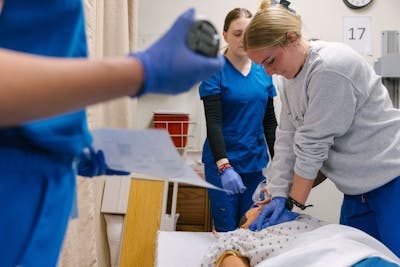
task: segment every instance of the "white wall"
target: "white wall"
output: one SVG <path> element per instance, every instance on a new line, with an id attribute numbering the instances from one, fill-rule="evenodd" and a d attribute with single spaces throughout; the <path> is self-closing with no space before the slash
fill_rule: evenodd
<path id="1" fill-rule="evenodd" d="M 371 16 L 372 20 L 371 30 L 372 42 L 372 55 L 365 58 L 371 63 L 381 55 L 381 42 L 380 35 L 382 30 L 400 30 L 400 21 L 398 14 L 400 7 L 400 0 L 393 0 L 375 1 L 368 8 L 361 10 L 352 10 L 346 7 L 342 0 L 293 0 L 291 5 L 302 17 L 305 38 L 317 38 L 329 41 L 342 41 L 342 22 L 343 16 Z M 230 10 L 236 7 L 245 7 L 254 13 L 257 9 L 260 1 L 256 0 L 241 1 L 237 0 L 169 0 L 165 1 L 153 0 L 139 0 L 139 24 L 138 49 L 144 49 L 161 35 L 173 22 L 180 13 L 190 7 L 195 7 L 198 13 L 208 18 L 217 28 L 221 32 L 225 15 Z M 196 85 L 190 92 L 177 96 L 146 96 L 138 100 L 138 111 L 137 116 L 138 128 L 147 128 L 150 124 L 153 110 L 160 108 L 189 113 L 192 120 L 196 122 L 194 129 L 196 139 L 193 145 L 197 149 L 201 149 L 201 145 L 205 137 L 205 125 L 202 104 L 199 98 Z M 329 180 L 313 191 L 309 201 L 316 206 L 308 210 L 311 214 L 328 221 L 337 222 L 342 196 Z M 280 107 L 279 102 L 275 106 Z"/>

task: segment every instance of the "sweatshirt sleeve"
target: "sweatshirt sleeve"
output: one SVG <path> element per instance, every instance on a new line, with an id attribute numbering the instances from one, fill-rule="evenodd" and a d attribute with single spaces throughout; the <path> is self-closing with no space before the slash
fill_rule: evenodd
<path id="1" fill-rule="evenodd" d="M 306 111 L 303 118 L 299 118 L 301 123 L 295 132 L 293 148 L 296 156 L 294 167 L 294 171 L 299 175 L 307 179 L 315 179 L 316 176 L 324 161 L 328 159 L 328 154 L 336 139 L 346 134 L 353 122 L 356 110 L 357 102 L 355 94 L 355 90 L 351 80 L 344 75 L 334 70 L 325 69 L 314 74 L 310 80 L 307 89 L 307 94 L 308 98 Z"/>
<path id="2" fill-rule="evenodd" d="M 287 102 L 285 98 L 281 93 L 281 99 L 282 103 L 279 122 L 276 131 L 276 138 L 274 148 L 274 157 L 270 165 L 268 166 L 266 175 L 268 180 L 267 187 L 268 193 L 273 197 L 281 196 L 282 197 L 287 197 L 293 180 L 293 170 L 295 159 L 295 155 L 293 149 L 293 143 L 295 131 L 295 128 L 288 117 L 289 112 L 286 108 L 285 102 L 286 104 Z"/>
<path id="3" fill-rule="evenodd" d="M 334 142 L 340 142 L 340 137 L 346 134 L 353 122 L 357 106 L 356 93 L 351 79 L 340 73 L 333 70 L 326 69 L 314 73 L 308 81 L 304 101 L 295 104 L 304 107 L 304 113 L 295 113 L 288 109 L 295 103 L 289 104 L 285 92 L 281 90 L 281 99 L 282 105 L 278 127 L 276 133 L 276 139 L 274 148 L 275 152 L 274 158 L 267 171 L 267 176 L 269 180 L 267 187 L 270 194 L 274 197 L 278 196 L 287 197 L 290 191 L 293 181 L 293 176 L 294 172 L 306 179 L 314 180 L 326 159 L 327 161 L 330 149 L 335 149 Z"/>

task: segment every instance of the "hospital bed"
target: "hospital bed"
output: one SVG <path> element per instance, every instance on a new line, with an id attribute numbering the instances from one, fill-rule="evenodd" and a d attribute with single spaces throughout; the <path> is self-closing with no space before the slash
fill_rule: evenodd
<path id="1" fill-rule="evenodd" d="M 400 267 L 400 260 L 390 251 L 378 241 L 357 229 L 337 224 L 330 224 L 301 235 L 290 247 L 277 256 L 268 258 L 256 266 L 259 267 L 277 267 L 286 266 L 309 267 L 330 266 L 334 267 L 349 266 L 358 267 L 357 263 L 363 260 L 373 260 L 374 256 L 384 260 L 385 265 L 381 265 L 376 263 L 362 266 L 397 266 L 395 265 L 386 265 L 389 263 L 395 263 Z M 208 247 L 216 240 L 212 233 L 198 232 L 181 232 L 159 231 L 157 237 L 155 267 L 193 267 L 200 266 L 201 260 L 207 251 Z"/>
<path id="2" fill-rule="evenodd" d="M 113 216 L 118 215 L 118 235 L 112 244 L 117 244 L 117 253 L 109 253 L 116 256 L 113 266 L 128 267 L 138 266 L 175 267 L 185 266 L 192 267 L 199 266 L 203 256 L 215 239 L 211 233 L 175 232 L 176 212 L 177 179 L 173 180 L 166 179 L 162 180 L 147 179 L 132 174 L 132 176 L 120 181 L 109 187 L 107 185 L 109 181 L 116 181 L 116 178 L 107 180 L 103 197 L 102 212 Z M 331 224 L 309 232 L 296 240 L 291 247 L 282 253 L 266 259 L 265 262 L 269 267 L 274 266 L 350 266 L 362 259 L 378 256 L 386 260 L 400 264 L 400 260 L 379 242 L 359 230 L 335 224 Z M 192 185 L 208 187 L 203 180 L 196 175 L 191 174 L 195 172 L 182 162 L 180 155 L 176 155 L 176 163 L 186 171 L 182 177 L 182 182 L 187 183 L 192 176 Z M 162 153 L 154 153 L 164 155 L 166 150 L 175 151 L 168 134 L 159 137 L 160 133 L 150 132 L 143 135 L 139 133 L 139 137 L 149 137 L 157 134 L 160 142 L 153 150 L 157 151 L 161 147 L 166 146 Z M 169 186 L 169 182 L 173 182 L 172 214 L 165 214 L 166 208 L 167 190 Z M 132 132 L 123 132 L 131 139 Z M 114 188 L 113 192 L 107 194 L 108 188 Z M 264 261 L 256 266 L 263 267 Z M 114 222 L 107 216 L 107 222 Z M 149 150 L 144 147 L 144 155 Z M 139 158 L 139 162 L 143 161 L 144 156 Z M 107 202 L 107 196 L 112 198 Z M 137 154 L 136 144 L 134 153 Z M 129 159 L 129 163 L 134 161 Z M 167 171 L 170 166 L 166 166 Z"/>

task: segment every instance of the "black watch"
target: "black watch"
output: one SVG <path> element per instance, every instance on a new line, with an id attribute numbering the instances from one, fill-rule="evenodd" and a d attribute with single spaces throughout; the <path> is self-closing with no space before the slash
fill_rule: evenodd
<path id="1" fill-rule="evenodd" d="M 285 208 L 289 210 L 290 211 L 292 210 L 294 206 L 296 206 L 302 210 L 304 210 L 308 207 L 312 207 L 314 205 L 304 205 L 300 203 L 294 199 L 289 196 L 286 201 L 285 206 Z"/>

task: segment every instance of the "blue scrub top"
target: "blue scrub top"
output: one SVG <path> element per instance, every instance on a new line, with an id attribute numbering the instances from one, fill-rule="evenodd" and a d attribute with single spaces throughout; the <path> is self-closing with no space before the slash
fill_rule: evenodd
<path id="1" fill-rule="evenodd" d="M 0 47 L 13 50 L 47 56 L 66 57 L 87 57 L 87 49 L 83 8 L 80 0 L 5 0 L 0 19 Z M 52 152 L 65 155 L 76 155 L 81 153 L 82 149 L 90 144 L 91 138 L 89 131 L 88 132 L 85 110 L 79 111 L 47 119 L 40 120 L 17 127 L 1 129 L 0 133 L 1 145 L 6 144 L 8 140 L 13 144 L 23 145 L 27 147 L 31 146 L 36 149 L 40 148 Z"/>
<path id="2" fill-rule="evenodd" d="M 245 173 L 260 171 L 267 165 L 269 160 L 267 150 L 264 133 L 263 121 L 266 109 L 268 97 L 276 97 L 276 91 L 273 85 L 271 77 L 267 75 L 262 67 L 252 62 L 251 69 L 247 77 L 241 73 L 226 59 L 226 63 L 222 71 L 215 74 L 208 79 L 200 84 L 199 91 L 201 98 L 211 95 L 221 94 L 222 118 L 222 130 L 224 137 L 228 159 L 238 172 Z M 208 141 L 206 138 L 203 148 L 203 162 L 207 164 L 215 163 Z"/>

